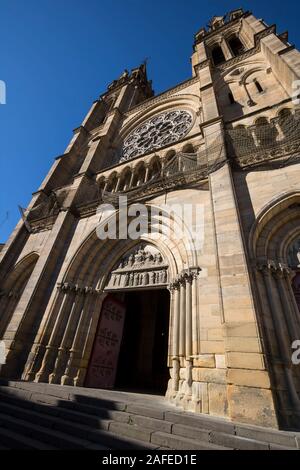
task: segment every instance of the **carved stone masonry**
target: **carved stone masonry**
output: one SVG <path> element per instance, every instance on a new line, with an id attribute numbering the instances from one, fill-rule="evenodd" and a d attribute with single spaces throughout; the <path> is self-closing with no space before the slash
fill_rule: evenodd
<path id="1" fill-rule="evenodd" d="M 170 282 L 169 287 L 170 290 L 178 289 L 182 283 L 184 286 L 187 282 L 188 283 L 192 284 L 193 280 L 197 279 L 201 269 L 200 267 L 191 267 L 181 271 L 181 273 L 177 275 L 177 277 Z"/>
<path id="2" fill-rule="evenodd" d="M 272 275 L 275 277 L 289 277 L 293 275 L 293 273 L 289 266 L 284 263 L 279 262 L 272 260 L 267 260 L 264 262 L 258 262 L 256 266 L 257 270 L 261 272 L 265 275 Z"/>
<path id="3" fill-rule="evenodd" d="M 167 285 L 168 279 L 168 265 L 165 263 L 161 254 L 158 250 L 152 247 L 142 244 L 125 255 L 113 270 L 110 275 L 106 290 L 141 287 L 163 285 Z"/>
<path id="4" fill-rule="evenodd" d="M 62 283 L 58 283 L 57 286 L 58 289 L 64 292 L 74 292 L 80 294 L 97 294 L 97 295 L 102 293 L 102 291 L 89 286 L 80 286 L 77 284 L 73 284 L 68 282 L 64 282 Z"/>

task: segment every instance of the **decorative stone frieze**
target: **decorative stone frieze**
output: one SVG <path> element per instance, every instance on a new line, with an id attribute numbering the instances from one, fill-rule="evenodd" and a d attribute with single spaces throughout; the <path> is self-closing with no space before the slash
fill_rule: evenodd
<path id="1" fill-rule="evenodd" d="M 73 284 L 69 282 L 64 282 L 62 283 L 58 283 L 57 286 L 58 289 L 63 292 L 73 292 L 77 294 L 82 294 L 86 295 L 90 294 L 97 295 L 101 294 L 103 292 L 99 289 L 96 289 L 92 287 L 88 286 L 82 286 L 78 284 Z"/>
<path id="2" fill-rule="evenodd" d="M 160 252 L 152 246 L 147 248 L 146 244 L 140 244 L 138 247 L 126 254 L 112 271 L 105 290 L 124 289 L 143 287 L 166 286 L 168 282 L 168 266 L 165 262 Z"/>

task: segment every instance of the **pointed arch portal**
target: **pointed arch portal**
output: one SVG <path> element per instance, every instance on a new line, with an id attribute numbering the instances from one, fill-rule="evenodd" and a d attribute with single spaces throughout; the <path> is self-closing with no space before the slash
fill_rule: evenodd
<path id="1" fill-rule="evenodd" d="M 156 237 L 148 230 L 144 230 L 138 239 L 99 239 L 95 230 L 87 237 L 75 253 L 51 302 L 39 347 L 23 376 L 27 380 L 93 387 L 118 387 L 164 393 L 173 401 L 192 400 L 192 366 L 193 356 L 199 353 L 198 275 L 201 269 L 197 266 L 197 256 L 190 228 L 180 240 L 176 235 L 176 225 L 181 221 L 163 212 L 157 214 L 159 224 L 168 229 L 168 235 Z M 112 311 L 108 307 L 109 303 L 114 306 Z M 120 222 L 117 216 L 118 230 Z M 116 308 L 118 318 L 116 322 Z"/>

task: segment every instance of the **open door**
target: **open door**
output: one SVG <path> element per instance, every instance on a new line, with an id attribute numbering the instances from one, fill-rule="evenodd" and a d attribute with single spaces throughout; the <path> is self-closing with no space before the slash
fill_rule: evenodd
<path id="1" fill-rule="evenodd" d="M 124 303 L 109 295 L 103 303 L 95 338 L 92 352 L 85 383 L 85 387 L 96 388 L 113 388 L 115 384 L 116 375 L 121 344 L 126 310 Z"/>

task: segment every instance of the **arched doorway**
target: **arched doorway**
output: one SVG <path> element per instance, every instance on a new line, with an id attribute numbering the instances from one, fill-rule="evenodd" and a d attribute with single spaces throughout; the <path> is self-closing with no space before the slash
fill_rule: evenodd
<path id="1" fill-rule="evenodd" d="M 300 376 L 299 367 L 292 363 L 292 343 L 299 338 L 300 330 L 299 301 L 299 238 L 300 226 L 299 193 L 285 194 L 275 202 L 267 206 L 258 217 L 250 233 L 250 251 L 255 261 L 254 266 L 255 284 L 258 294 L 260 309 L 260 325 L 264 342 L 264 350 L 270 371 L 271 385 L 276 404 L 280 425 L 284 427 L 298 427 L 300 422 Z"/>
<path id="2" fill-rule="evenodd" d="M 151 245 L 142 243 L 129 252 L 116 264 L 109 277 L 106 288 L 108 295 L 103 302 L 85 382 L 85 386 L 100 388 L 114 388 L 165 394 L 170 376 L 168 366 L 169 322 L 170 318 L 170 297 L 169 292 L 166 288 L 168 276 L 168 267 L 159 251 Z"/>

